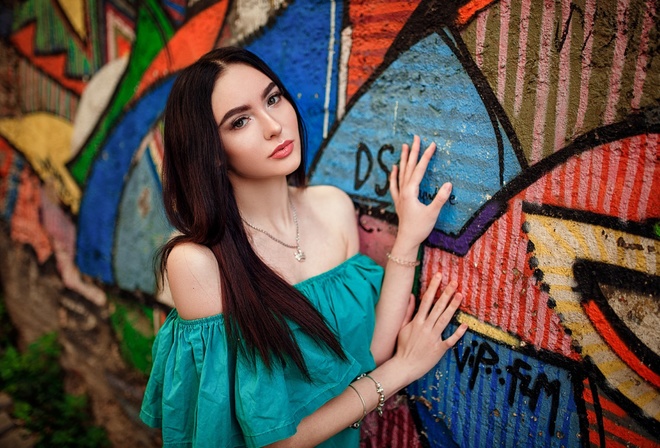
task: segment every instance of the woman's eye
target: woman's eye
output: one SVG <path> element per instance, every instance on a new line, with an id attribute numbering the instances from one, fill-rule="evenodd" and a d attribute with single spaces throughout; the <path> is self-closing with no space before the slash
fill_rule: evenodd
<path id="1" fill-rule="evenodd" d="M 274 94 L 268 98 L 267 104 L 270 106 L 271 106 L 278 103 L 281 99 L 281 93 L 276 93 Z"/>
<path id="2" fill-rule="evenodd" d="M 237 129 L 239 129 L 245 126 L 249 120 L 249 118 L 247 117 L 240 117 L 232 123 L 232 128 Z"/>

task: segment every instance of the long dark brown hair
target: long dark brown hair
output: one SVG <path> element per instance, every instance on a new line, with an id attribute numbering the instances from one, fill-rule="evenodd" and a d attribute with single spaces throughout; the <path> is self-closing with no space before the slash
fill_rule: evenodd
<path id="1" fill-rule="evenodd" d="M 257 69 L 273 81 L 293 107 L 297 116 L 302 150 L 301 165 L 287 177 L 291 185 L 305 187 L 306 183 L 304 156 L 306 141 L 306 130 L 298 108 L 279 78 L 260 58 L 247 50 L 234 47 L 227 47 L 212 50 L 179 74 L 168 97 L 164 119 L 164 156 L 162 170 L 164 207 L 169 220 L 182 233 L 166 243 L 159 252 L 158 274 L 162 283 L 166 270 L 167 257 L 177 244 L 191 242 L 210 247 L 218 263 L 221 280 L 223 313 L 229 340 L 238 346 L 242 354 L 259 355 L 267 367 L 271 369 L 273 356 L 284 365 L 289 357 L 309 380 L 309 373 L 302 353 L 286 320 L 297 324 L 321 346 L 325 345 L 345 360 L 345 355 L 336 335 L 329 329 L 323 317 L 299 291 L 288 283 L 264 263 L 252 248 L 243 225 L 228 174 L 228 163 L 211 106 L 211 97 L 216 81 L 228 66 L 235 64 L 245 64 Z"/>

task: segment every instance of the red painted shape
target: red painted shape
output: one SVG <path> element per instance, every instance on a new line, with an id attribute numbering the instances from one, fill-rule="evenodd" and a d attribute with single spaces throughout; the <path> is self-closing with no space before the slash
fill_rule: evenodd
<path id="1" fill-rule="evenodd" d="M 82 93 L 87 83 L 79 79 L 75 79 L 66 75 L 66 54 L 62 53 L 50 55 L 36 55 L 34 45 L 36 30 L 36 23 L 32 22 L 11 36 L 10 39 L 17 50 L 35 66 L 57 81 L 61 86 L 70 90 L 80 96 Z"/>
<path id="2" fill-rule="evenodd" d="M 652 447 L 657 448 L 657 441 L 653 440 L 631 428 L 627 423 L 635 420 L 618 405 L 612 401 L 605 395 L 599 394 L 598 401 L 602 411 L 603 430 L 605 435 L 607 447 L 616 446 L 622 446 L 619 441 L 623 440 L 635 447 Z M 596 413 L 591 409 L 587 409 L 586 415 L 589 423 L 589 439 L 594 446 L 600 446 L 600 437 L 598 429 L 598 421 Z M 584 381 L 583 398 L 585 402 L 592 406 L 594 405 L 594 399 L 588 381 Z M 616 416 L 616 420 L 612 419 Z"/>
<path id="3" fill-rule="evenodd" d="M 349 16 L 352 27 L 352 47 L 348 62 L 347 100 L 349 100 L 382 62 L 385 54 L 400 31 L 420 1 L 359 0 L 350 2 L 349 11 Z"/>
<path id="4" fill-rule="evenodd" d="M 659 134 L 648 134 L 630 137 L 596 147 L 571 159 L 573 173 L 567 173 L 568 163 L 554 169 L 557 177 L 559 195 L 553 194 L 551 187 L 546 189 L 542 200 L 544 204 L 591 212 L 616 217 L 626 221 L 638 221 L 642 219 L 660 219 L 660 195 L 652 193 L 660 190 L 660 148 L 658 144 Z M 596 161 L 600 162 L 600 175 L 596 176 L 594 165 Z M 584 202 L 579 201 L 580 191 L 587 189 Z M 568 184 L 572 187 L 571 193 L 567 198 L 564 191 Z M 593 189 L 597 190 L 597 200 L 591 199 Z M 566 183 L 571 178 L 571 184 Z"/>
<path id="5" fill-rule="evenodd" d="M 612 327 L 602 311 L 594 301 L 589 301 L 582 305 L 587 315 L 599 334 L 612 350 L 634 371 L 648 382 L 658 388 L 660 387 L 660 376 L 648 367 L 628 348 L 627 344 L 623 341 Z"/>
<path id="6" fill-rule="evenodd" d="M 394 40 L 419 4 L 419 0 L 413 1 L 369 0 L 352 0 L 349 7 L 349 16 L 352 27 L 352 47 L 348 62 L 348 75 L 346 97 L 348 102 L 379 65 L 383 62 L 384 56 Z M 481 10 L 489 6 L 495 0 L 474 0 L 460 7 L 457 12 L 456 25 L 461 26 L 466 24 Z"/>
<path id="7" fill-rule="evenodd" d="M 494 2 L 494 0 L 474 0 L 460 7 L 457 14 L 455 22 L 457 26 L 463 26 L 467 24 L 478 12 L 484 9 Z"/>
<path id="8" fill-rule="evenodd" d="M 0 138 L 0 210 L 5 211 L 6 206 L 6 202 L 9 186 L 9 175 L 14 161 L 15 153 L 13 149 L 4 138 Z"/>
<path id="9" fill-rule="evenodd" d="M 181 28 L 177 32 L 156 57 L 144 73 L 136 92 L 136 97 L 141 96 L 145 90 L 156 81 L 165 77 L 188 66 L 213 48 L 226 15 L 228 0 L 216 3 L 194 17 Z"/>

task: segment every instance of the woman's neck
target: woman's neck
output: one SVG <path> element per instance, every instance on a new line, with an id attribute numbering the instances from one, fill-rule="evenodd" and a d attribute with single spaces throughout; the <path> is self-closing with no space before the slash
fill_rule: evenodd
<path id="1" fill-rule="evenodd" d="M 280 178 L 257 181 L 253 179 L 248 180 L 242 179 L 233 179 L 232 183 L 237 204 L 242 218 L 251 224 L 274 231 L 287 231 L 293 224 L 290 203 L 290 197 L 291 191 L 284 176 Z"/>

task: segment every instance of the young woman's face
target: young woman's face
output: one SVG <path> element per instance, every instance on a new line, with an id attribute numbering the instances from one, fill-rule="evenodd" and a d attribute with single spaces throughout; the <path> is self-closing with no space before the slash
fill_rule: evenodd
<path id="1" fill-rule="evenodd" d="M 234 64 L 227 67 L 215 84 L 211 99 L 213 112 L 224 148 L 228 158 L 230 175 L 253 179 L 262 179 L 290 174 L 301 164 L 301 146 L 297 116 L 291 103 L 285 99 L 277 85 L 266 75 L 250 66 L 242 64 Z"/>

